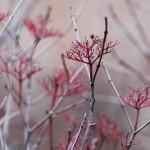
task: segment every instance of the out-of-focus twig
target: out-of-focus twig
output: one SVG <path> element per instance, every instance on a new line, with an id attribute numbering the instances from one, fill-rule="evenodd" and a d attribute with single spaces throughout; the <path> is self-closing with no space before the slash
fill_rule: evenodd
<path id="1" fill-rule="evenodd" d="M 86 119 L 86 113 L 85 113 L 81 124 L 79 128 L 78 132 L 72 145 L 71 144 L 71 148 L 68 149 L 70 150 L 74 150 L 74 149 L 76 145 L 80 135 L 83 129 Z"/>
<path id="2" fill-rule="evenodd" d="M 120 30 L 121 28 L 121 30 L 127 38 L 128 40 L 129 38 L 130 43 L 131 41 L 133 45 L 134 43 L 134 45 L 139 51 L 146 59 L 148 62 L 149 60 L 150 54 L 147 48 L 146 49 L 142 47 L 142 46 L 135 37 L 128 29 L 121 21 L 118 17 L 112 5 L 109 5 L 109 10 L 112 17 L 119 27 Z"/>
<path id="3" fill-rule="evenodd" d="M 11 22 L 12 20 L 15 16 L 18 11 L 22 5 L 24 1 L 25 0 L 20 0 L 20 1 L 10 16 L 4 26 L 0 32 L 0 40 L 2 37 L 3 33 L 4 33 Z"/>
<path id="4" fill-rule="evenodd" d="M 132 131 L 133 131 L 134 128 L 132 122 L 126 109 L 122 101 L 118 92 L 112 79 L 109 72 L 104 63 L 105 62 L 102 62 L 102 66 L 103 66 L 105 72 L 108 79 L 108 81 L 110 84 L 115 93 L 116 94 L 122 109 L 127 119 Z"/>
<path id="5" fill-rule="evenodd" d="M 114 56 L 116 61 L 118 61 L 118 63 L 122 65 L 124 67 L 129 70 L 140 80 L 142 80 L 140 81 L 147 85 L 149 85 L 149 79 L 146 78 L 145 75 L 138 71 L 133 67 L 118 56 L 117 53 L 114 53 L 113 57 Z"/>

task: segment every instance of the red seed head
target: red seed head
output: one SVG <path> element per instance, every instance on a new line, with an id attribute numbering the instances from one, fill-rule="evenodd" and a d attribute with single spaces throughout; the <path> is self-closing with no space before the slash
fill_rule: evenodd
<path id="1" fill-rule="evenodd" d="M 90 38 L 93 39 L 94 39 L 95 35 L 93 34 L 91 34 Z"/>

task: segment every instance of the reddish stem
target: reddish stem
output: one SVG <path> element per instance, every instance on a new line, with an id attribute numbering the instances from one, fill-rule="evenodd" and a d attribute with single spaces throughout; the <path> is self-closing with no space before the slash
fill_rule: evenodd
<path id="1" fill-rule="evenodd" d="M 52 99 L 51 110 L 52 110 L 55 104 L 57 96 L 58 88 L 57 80 L 55 80 L 56 84 L 55 82 L 55 88 L 54 86 L 55 90 L 54 88 L 54 93 L 52 97 Z"/>

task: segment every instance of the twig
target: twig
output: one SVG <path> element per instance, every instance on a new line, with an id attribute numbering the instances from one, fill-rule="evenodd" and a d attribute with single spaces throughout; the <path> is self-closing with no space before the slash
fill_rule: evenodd
<path id="1" fill-rule="evenodd" d="M 146 127 L 148 127 L 146 126 L 150 124 L 150 120 L 147 121 L 147 122 L 140 127 L 135 131 L 136 135 L 138 133 Z"/>
<path id="2" fill-rule="evenodd" d="M 118 99 L 122 109 L 127 119 L 132 131 L 133 131 L 134 128 L 131 120 L 128 113 L 125 108 L 123 103 L 118 92 L 112 79 L 108 70 L 105 65 L 103 61 L 101 62 L 102 64 L 102 66 L 105 72 L 108 79 L 108 81 L 110 84 Z"/>
<path id="3" fill-rule="evenodd" d="M 86 102 L 87 100 L 88 102 L 88 99 L 84 99 L 75 103 L 65 107 L 55 112 L 53 116 L 58 115 L 73 108 L 78 106 Z"/>
<path id="4" fill-rule="evenodd" d="M 2 128 L 1 130 L 2 126 L 0 126 L 0 140 L 1 148 L 4 150 L 9 150 L 9 148 L 7 144 L 6 145 L 6 141 L 2 132 Z"/>
<path id="5" fill-rule="evenodd" d="M 70 149 L 70 150 L 74 150 L 75 147 L 79 138 L 84 126 L 86 119 L 86 113 L 85 113 L 81 124 L 79 128 L 78 132 L 72 145 Z"/>
<path id="6" fill-rule="evenodd" d="M 50 150 L 53 150 L 53 119 L 52 114 L 49 118 L 49 139 L 50 137 L 49 141 L 51 142 L 49 142 L 50 146 Z"/>
<path id="7" fill-rule="evenodd" d="M 114 53 L 113 57 L 114 56 L 116 61 L 118 61 L 118 63 L 122 65 L 124 67 L 131 71 L 136 77 L 144 83 L 144 84 L 149 85 L 149 79 L 148 79 L 143 75 L 145 74 L 143 74 L 137 70 L 133 67 L 118 56 L 117 53 Z"/>
<path id="8" fill-rule="evenodd" d="M 108 24 L 106 16 L 105 18 L 105 27 L 104 36 L 102 48 L 102 52 L 101 57 L 100 57 L 97 65 L 96 70 L 93 76 L 93 78 L 91 82 L 91 84 L 94 84 L 95 79 L 101 64 L 102 59 L 105 47 L 106 40 L 108 32 Z"/>
<path id="9" fill-rule="evenodd" d="M 62 63 L 64 67 L 64 71 L 65 70 L 68 83 L 69 83 L 69 73 L 65 60 L 63 53 L 61 56 L 62 60 Z"/>
<path id="10" fill-rule="evenodd" d="M 66 149 L 64 150 L 68 150 L 68 147 L 71 140 L 72 132 L 70 129 L 68 132 L 68 138 L 66 146 Z"/>
<path id="11" fill-rule="evenodd" d="M 35 143 L 31 148 L 31 150 L 35 150 L 39 147 L 45 136 L 48 125 L 47 124 L 44 128 L 43 130 L 42 128 L 41 134 L 37 137 L 37 141 Z M 44 124 L 43 123 L 43 125 L 44 125 Z"/>
<path id="12" fill-rule="evenodd" d="M 129 140 L 126 146 L 125 145 L 125 150 L 129 150 L 133 144 L 135 137 L 136 136 L 138 132 L 136 132 L 139 120 L 140 109 L 139 111 L 137 108 L 136 115 L 136 120 L 134 126 L 134 130 L 133 130 Z"/>
<path id="13" fill-rule="evenodd" d="M 4 33 L 11 22 L 12 20 L 15 16 L 22 4 L 23 4 L 24 0 L 20 0 L 20 1 L 10 16 L 2 29 L 0 33 L 0 40 L 2 37 L 3 33 Z"/>
<path id="14" fill-rule="evenodd" d="M 6 102 L 8 98 L 8 95 L 6 95 L 2 101 L 0 105 L 0 109 L 3 107 Z"/>
<path id="15" fill-rule="evenodd" d="M 8 66 L 10 70 L 10 73 L 7 74 L 7 78 L 8 82 L 7 80 L 8 84 L 7 82 L 8 88 L 8 98 L 6 102 L 7 102 L 5 106 L 6 106 L 6 115 L 5 113 L 6 120 L 3 128 L 3 132 L 5 135 L 5 137 L 8 133 L 8 129 L 10 121 L 8 118 L 8 117 L 11 112 L 12 103 L 13 99 L 12 94 L 13 81 L 11 73 L 12 73 L 12 63 L 10 59 Z"/>

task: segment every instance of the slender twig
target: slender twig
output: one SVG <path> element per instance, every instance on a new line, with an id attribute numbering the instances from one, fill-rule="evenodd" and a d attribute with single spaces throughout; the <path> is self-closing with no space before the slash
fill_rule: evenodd
<path id="1" fill-rule="evenodd" d="M 55 117 L 55 115 L 58 115 L 73 108 L 78 106 L 87 101 L 87 99 L 84 99 L 75 103 L 65 107 L 55 112 L 55 114 L 53 114 L 53 117 Z M 9 120 L 13 119 L 18 116 L 20 116 L 20 111 L 14 111 L 16 112 L 12 112 L 8 117 Z M 5 123 L 6 119 L 6 116 L 4 117 L 0 120 L 0 126 L 1 126 Z M 22 112 L 25 113 L 25 109 L 23 109 Z"/>
<path id="2" fill-rule="evenodd" d="M 138 132 L 136 132 L 139 120 L 139 118 L 140 110 L 137 110 L 136 113 L 136 118 L 134 128 L 134 130 L 133 130 L 129 140 L 125 148 L 127 149 L 125 150 L 129 150 L 133 144 L 135 138 Z"/>
<path id="3" fill-rule="evenodd" d="M 20 0 L 20 1 L 10 16 L 4 26 L 0 32 L 0 40 L 2 37 L 3 33 L 4 33 L 11 22 L 20 8 L 25 0 Z"/>
<path id="4" fill-rule="evenodd" d="M 66 149 L 64 150 L 68 150 L 69 144 L 71 140 L 72 135 L 72 131 L 70 129 L 68 132 L 68 138 L 66 146 Z"/>
<path id="5" fill-rule="evenodd" d="M 12 63 L 10 59 L 8 66 L 10 71 L 11 72 L 7 74 L 7 78 L 8 82 L 7 80 L 8 84 L 7 82 L 8 88 L 8 98 L 6 102 L 6 106 L 5 104 L 6 108 L 6 114 L 5 115 L 6 119 L 3 129 L 3 133 L 4 131 L 5 137 L 8 133 L 8 128 L 10 123 L 10 119 L 9 121 L 8 117 L 11 112 L 12 103 L 13 99 L 12 94 L 13 80 L 13 78 L 11 74 L 12 72 Z"/>
<path id="6" fill-rule="evenodd" d="M 82 121 L 77 134 L 73 143 L 70 149 L 70 150 L 74 150 L 75 147 L 77 143 L 79 138 L 84 126 L 86 119 L 86 113 L 85 113 Z"/>
<path id="7" fill-rule="evenodd" d="M 8 98 L 8 95 L 6 95 L 2 101 L 0 105 L 0 109 L 3 107 L 6 102 Z"/>
<path id="8" fill-rule="evenodd" d="M 132 122 L 126 109 L 124 106 L 124 105 L 121 98 L 120 97 L 119 93 L 118 92 L 112 79 L 108 70 L 103 61 L 100 63 L 102 63 L 102 67 L 103 67 L 105 72 L 108 79 L 108 81 L 110 84 L 116 95 L 118 99 L 122 109 L 125 115 L 130 126 L 132 131 L 133 131 L 134 128 Z"/>
<path id="9" fill-rule="evenodd" d="M 7 147 L 6 141 L 3 134 L 2 130 L 2 126 L 0 126 L 0 140 L 1 148 L 4 150 L 8 150 L 8 145 Z"/>
<path id="10" fill-rule="evenodd" d="M 147 121 L 147 122 L 140 127 L 135 131 L 136 135 L 138 133 L 150 124 L 150 120 Z"/>
<path id="11" fill-rule="evenodd" d="M 69 73 L 65 60 L 63 53 L 61 56 L 62 60 L 62 62 L 64 69 L 65 70 L 68 83 L 69 83 Z"/>
<path id="12" fill-rule="evenodd" d="M 49 124 L 45 125 L 40 134 L 37 138 L 37 139 L 35 143 L 34 145 L 33 143 L 33 147 L 32 145 L 31 150 L 35 150 L 38 149 L 38 148 L 45 137 L 45 134 L 48 132 L 46 132 L 48 128 L 48 125 Z M 44 125 L 44 124 L 43 123 L 43 125 Z"/>
<path id="13" fill-rule="evenodd" d="M 53 117 L 51 115 L 49 118 L 49 139 L 50 137 L 49 141 L 50 139 L 49 145 L 50 143 L 50 150 L 53 150 Z"/>
<path id="14" fill-rule="evenodd" d="M 106 16 L 105 18 L 105 27 L 104 36 L 102 48 L 102 53 L 100 57 L 97 65 L 96 70 L 93 76 L 93 78 L 91 84 L 94 84 L 95 79 L 101 64 L 102 59 L 105 47 L 107 35 L 108 33 L 108 24 Z"/>
<path id="15" fill-rule="evenodd" d="M 114 55 L 112 56 L 114 56 L 116 61 L 118 61 L 118 63 L 129 70 L 140 80 L 144 83 L 144 84 L 149 85 L 149 80 L 146 76 L 145 78 L 145 75 L 140 72 L 133 67 L 128 63 L 126 62 L 121 58 L 116 54 L 118 53 L 114 53 Z"/>
<path id="16" fill-rule="evenodd" d="M 76 107 L 88 101 L 88 99 L 84 99 L 75 103 L 65 107 L 55 112 L 54 116 L 57 115 L 58 115 L 64 112 Z"/>

